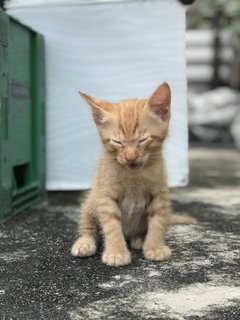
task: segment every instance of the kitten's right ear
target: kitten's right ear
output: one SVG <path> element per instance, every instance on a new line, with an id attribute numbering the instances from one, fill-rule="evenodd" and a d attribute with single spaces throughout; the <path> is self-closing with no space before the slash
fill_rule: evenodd
<path id="1" fill-rule="evenodd" d="M 102 101 L 88 95 L 84 93 L 80 92 L 79 91 L 80 96 L 91 106 L 93 117 L 94 120 L 97 125 L 103 125 L 106 121 L 108 117 L 108 112 L 105 111 L 102 107 Z"/>

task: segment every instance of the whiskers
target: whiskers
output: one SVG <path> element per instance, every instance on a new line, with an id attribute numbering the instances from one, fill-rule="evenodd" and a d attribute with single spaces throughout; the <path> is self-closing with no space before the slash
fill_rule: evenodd
<path id="1" fill-rule="evenodd" d="M 148 167 L 152 165 L 158 161 L 158 160 L 161 161 L 162 156 L 162 152 L 160 151 L 156 152 L 150 152 L 140 156 L 135 162 L 137 166 L 138 164 L 139 166 L 139 168 L 143 168 Z M 128 167 L 128 162 L 118 154 L 104 151 L 102 155 L 102 159 L 105 160 L 111 161 L 112 163 L 116 163 L 124 167 Z"/>
<path id="2" fill-rule="evenodd" d="M 104 159 L 108 159 L 112 160 L 117 161 L 117 156 L 109 153 L 104 152 L 102 155 L 103 160 Z"/>

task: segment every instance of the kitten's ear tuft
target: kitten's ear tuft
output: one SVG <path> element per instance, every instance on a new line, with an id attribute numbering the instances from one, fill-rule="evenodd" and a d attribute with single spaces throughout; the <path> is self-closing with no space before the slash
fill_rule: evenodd
<path id="1" fill-rule="evenodd" d="M 91 106 L 93 118 L 95 122 L 97 125 L 101 125 L 104 124 L 107 119 L 108 113 L 102 108 L 101 104 L 101 100 L 99 100 L 93 97 L 81 92 L 79 92 L 80 96 Z"/>
<path id="2" fill-rule="evenodd" d="M 170 111 L 171 97 L 171 91 L 169 85 L 165 82 L 157 88 L 148 101 L 148 106 L 153 113 L 161 118 L 162 121 L 167 122 L 169 121 L 171 113 Z"/>

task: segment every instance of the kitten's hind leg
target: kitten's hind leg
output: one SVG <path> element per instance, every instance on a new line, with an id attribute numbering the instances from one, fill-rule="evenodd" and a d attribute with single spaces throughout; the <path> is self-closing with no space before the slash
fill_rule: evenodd
<path id="1" fill-rule="evenodd" d="M 171 214 L 168 219 L 168 223 L 169 225 L 178 224 L 196 224 L 197 222 L 197 220 L 195 218 L 188 216 L 183 215 L 183 216 L 175 214 Z"/>
<path id="2" fill-rule="evenodd" d="M 130 247 L 133 249 L 138 250 L 142 249 L 143 244 L 144 240 L 145 237 L 143 236 L 136 236 L 138 237 L 134 237 L 130 239 Z"/>
<path id="3" fill-rule="evenodd" d="M 82 206 L 79 227 L 79 236 L 78 238 L 73 245 L 71 251 L 72 255 L 76 257 L 86 257 L 94 255 L 96 253 L 97 243 L 97 227 L 96 220 L 94 216 L 94 210 L 92 202 L 90 197 L 85 200 L 85 201 Z"/>

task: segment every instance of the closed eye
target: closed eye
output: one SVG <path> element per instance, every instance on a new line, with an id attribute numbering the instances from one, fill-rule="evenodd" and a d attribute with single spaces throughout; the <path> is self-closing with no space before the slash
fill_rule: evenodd
<path id="1" fill-rule="evenodd" d="M 120 142 L 122 141 L 112 140 L 114 139 L 110 140 L 114 143 L 119 145 L 120 146 L 124 145 Z"/>
<path id="2" fill-rule="evenodd" d="M 144 138 L 138 141 L 140 142 L 137 143 L 141 144 L 147 141 L 148 139 L 148 137 L 147 137 L 145 138 Z"/>

